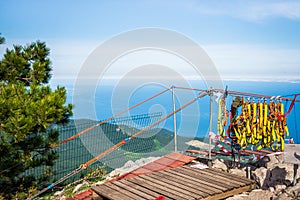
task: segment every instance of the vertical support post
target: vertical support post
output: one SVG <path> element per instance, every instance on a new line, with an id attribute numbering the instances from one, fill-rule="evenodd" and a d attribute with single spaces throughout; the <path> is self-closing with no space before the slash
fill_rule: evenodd
<path id="1" fill-rule="evenodd" d="M 176 106 L 175 91 L 175 86 L 172 86 L 172 96 L 173 112 L 174 112 L 173 117 L 173 121 L 174 137 L 174 151 L 177 152 L 177 127 L 176 114 L 175 109 L 176 111 Z"/>
<path id="2" fill-rule="evenodd" d="M 293 166 L 294 170 L 294 174 L 293 181 L 292 185 L 295 186 L 297 182 L 297 171 L 299 167 L 299 165 L 298 164 L 294 164 L 294 168 Z"/>
<path id="3" fill-rule="evenodd" d="M 212 112 L 214 111 L 212 111 L 213 91 L 211 88 L 209 92 L 210 98 L 210 116 L 209 129 L 209 133 L 212 132 L 212 123 L 213 117 Z M 209 162 L 208 164 L 210 168 L 212 166 L 211 149 L 212 141 L 210 137 L 209 140 Z"/>

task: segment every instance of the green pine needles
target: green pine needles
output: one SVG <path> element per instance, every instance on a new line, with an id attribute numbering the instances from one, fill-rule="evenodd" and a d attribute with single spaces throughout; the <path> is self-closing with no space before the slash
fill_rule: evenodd
<path id="1" fill-rule="evenodd" d="M 51 167 L 57 157 L 56 153 L 53 149 L 58 143 L 58 139 L 59 133 L 51 129 L 55 124 L 63 124 L 67 123 L 72 115 L 72 104 L 66 104 L 66 90 L 62 86 L 53 91 L 48 84 L 51 77 L 51 63 L 49 57 L 49 50 L 44 42 L 37 41 L 26 46 L 14 46 L 12 50 L 7 49 L 0 62 L 0 164 L 0 197 L 7 199 L 20 199 L 28 197 L 28 195 L 34 188 L 46 183 L 48 179 L 54 173 Z M 31 169 L 39 166 L 43 171 L 42 175 L 39 179 L 27 172 Z M 0 40 L 4 42 L 4 38 Z"/>

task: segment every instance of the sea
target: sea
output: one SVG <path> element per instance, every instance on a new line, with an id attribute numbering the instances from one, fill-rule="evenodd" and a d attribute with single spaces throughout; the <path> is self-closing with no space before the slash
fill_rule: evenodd
<path id="1" fill-rule="evenodd" d="M 199 99 L 195 98 L 201 94 L 202 90 L 207 90 L 211 87 L 207 82 L 194 80 L 185 82 L 182 87 L 181 82 L 175 82 L 169 85 L 151 82 L 146 82 L 142 84 L 138 81 L 131 81 L 120 84 L 117 80 L 113 81 L 103 81 L 93 85 L 87 84 L 79 84 L 75 81 L 65 80 L 53 80 L 50 85 L 54 88 L 58 85 L 65 87 L 67 91 L 67 102 L 74 105 L 74 111 L 73 119 L 90 119 L 99 121 L 104 120 L 117 114 L 123 111 L 125 112 L 118 117 L 127 117 L 155 113 L 161 113 L 162 117 L 183 106 L 192 100 L 196 99 L 194 103 L 181 110 L 176 113 L 176 121 L 173 115 L 159 124 L 159 128 L 163 128 L 174 131 L 174 119 L 176 122 L 176 131 L 179 135 L 198 138 L 206 137 L 210 131 L 210 117 L 212 116 L 211 131 L 217 134 L 218 102 L 218 97 L 222 94 L 215 92 L 212 98 L 208 95 Z M 227 89 L 233 91 L 243 92 L 271 96 L 275 98 L 279 96 L 293 99 L 295 94 L 300 93 L 300 83 L 296 81 L 265 81 L 223 80 L 220 89 Z M 287 138 L 293 138 L 296 143 L 300 143 L 300 103 L 296 102 L 286 119 L 290 134 Z M 226 99 L 226 108 L 229 112 L 232 101 L 235 97 L 229 94 Z M 172 89 L 148 101 L 142 102 L 172 86 L 176 86 Z M 245 96 L 245 100 L 250 101 L 263 101 L 263 98 Z M 283 101 L 286 112 L 291 105 L 291 101 Z M 126 110 L 129 108 L 137 104 L 141 104 L 128 111 Z M 183 89 L 179 87 L 193 88 L 198 90 Z M 296 99 L 300 100 L 300 96 Z"/>

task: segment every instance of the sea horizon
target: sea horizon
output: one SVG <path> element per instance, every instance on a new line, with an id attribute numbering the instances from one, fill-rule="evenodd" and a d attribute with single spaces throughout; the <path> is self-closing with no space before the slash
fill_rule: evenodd
<path id="1" fill-rule="evenodd" d="M 100 121 L 108 118 L 144 100 L 166 89 L 167 86 L 151 83 L 140 86 L 132 84 L 124 85 L 116 85 L 115 82 L 102 82 L 95 86 L 91 85 L 78 86 L 66 80 L 55 81 L 51 85 L 53 89 L 58 85 L 65 87 L 67 91 L 67 103 L 74 103 L 74 114 L 72 119 L 88 119 Z M 185 110 L 177 113 L 177 133 L 182 136 L 203 137 L 207 136 L 209 131 L 209 97 L 206 96 L 190 107 Z M 279 97 L 277 96 L 293 98 L 293 94 L 299 93 L 300 89 L 300 84 L 296 81 L 292 82 L 264 81 L 257 81 L 225 80 L 222 84 L 229 90 Z M 173 111 L 172 96 L 170 91 L 120 116 L 120 117 L 158 112 L 162 112 L 163 116 Z M 287 118 L 287 122 L 290 132 L 290 137 L 294 138 L 295 142 L 299 143 L 300 139 L 298 134 L 299 130 L 297 122 L 299 117 L 300 109 L 299 103 L 295 103 L 294 108 Z M 176 99 L 176 109 L 196 96 L 200 92 L 194 91 L 190 92 L 175 89 Z M 188 82 L 191 87 L 205 90 L 209 89 L 205 82 L 201 81 L 192 80 Z M 216 101 L 213 101 L 213 132 L 217 133 L 217 109 L 218 105 Z M 164 123 L 160 124 L 161 128 L 173 131 L 173 117 L 171 117 Z M 232 99 L 228 99 L 227 106 L 227 110 L 229 110 Z M 285 102 L 285 110 L 287 110 L 291 102 Z M 91 94 L 85 95 L 89 90 Z"/>

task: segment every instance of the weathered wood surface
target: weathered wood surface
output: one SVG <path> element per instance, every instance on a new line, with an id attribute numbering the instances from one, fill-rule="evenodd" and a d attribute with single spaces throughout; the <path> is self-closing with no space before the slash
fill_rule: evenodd
<path id="1" fill-rule="evenodd" d="M 214 169 L 198 169 L 187 166 L 180 167 L 138 176 L 124 180 L 116 181 L 98 186 L 92 188 L 94 192 L 104 199 L 112 199 L 116 200 L 121 199 L 154 199 L 162 195 L 166 199 L 221 199 L 253 189 L 255 186 L 255 182 L 246 178 L 224 172 Z"/>

